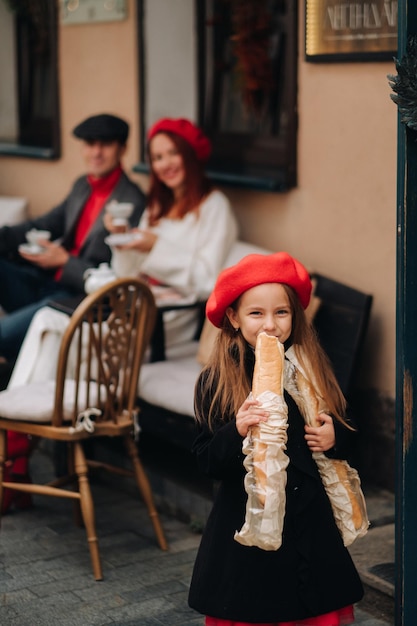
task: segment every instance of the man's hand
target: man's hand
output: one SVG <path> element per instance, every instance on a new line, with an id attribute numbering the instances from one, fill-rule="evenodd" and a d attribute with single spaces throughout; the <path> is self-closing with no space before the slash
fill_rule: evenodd
<path id="1" fill-rule="evenodd" d="M 57 269 L 64 266 L 67 262 L 70 256 L 70 255 L 66 249 L 59 245 L 46 240 L 40 240 L 39 245 L 43 247 L 43 251 L 37 254 L 30 254 L 20 251 L 18 252 L 24 259 L 37 266 L 43 269 Z"/>
<path id="2" fill-rule="evenodd" d="M 114 225 L 112 216 L 108 213 L 106 212 L 103 217 L 103 222 L 106 229 L 111 233 L 116 233 L 118 228 Z"/>

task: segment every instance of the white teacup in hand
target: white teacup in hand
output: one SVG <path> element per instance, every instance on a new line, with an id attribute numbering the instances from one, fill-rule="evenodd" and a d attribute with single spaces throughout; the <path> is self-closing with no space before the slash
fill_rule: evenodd
<path id="1" fill-rule="evenodd" d="M 134 208 L 134 204 L 129 202 L 118 202 L 113 200 L 106 205 L 106 211 L 111 215 L 113 219 L 122 219 L 127 220 L 132 214 Z"/>
<path id="2" fill-rule="evenodd" d="M 114 200 L 106 204 L 106 212 L 110 214 L 112 218 L 113 225 L 115 228 L 115 232 L 120 233 L 126 232 L 129 228 L 129 224 L 128 219 L 131 215 L 133 211 L 134 207 L 134 203 L 124 202 L 118 202 Z"/>
<path id="3" fill-rule="evenodd" d="M 44 240 L 49 240 L 51 237 L 51 232 L 46 230 L 30 229 L 26 234 L 26 238 L 29 244 L 34 248 L 41 249 L 40 241 Z"/>

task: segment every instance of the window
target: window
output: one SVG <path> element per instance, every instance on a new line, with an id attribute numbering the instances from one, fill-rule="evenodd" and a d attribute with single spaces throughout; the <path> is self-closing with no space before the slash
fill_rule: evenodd
<path id="1" fill-rule="evenodd" d="M 213 154 L 208 165 L 208 173 L 213 180 L 226 184 L 267 190 L 284 191 L 296 185 L 297 81 L 297 17 L 295 0 L 175 0 L 140 0 L 138 15 L 140 61 L 142 138 L 149 126 L 161 116 L 188 117 L 201 125 L 213 141 Z M 136 171 L 147 171 L 147 166 L 143 162 L 135 167 Z"/>
<path id="2" fill-rule="evenodd" d="M 210 165 L 211 169 L 221 171 L 238 181 L 245 178 L 258 186 L 279 190 L 284 190 L 296 184 L 296 139 L 297 117 L 296 109 L 297 23 L 295 11 L 296 2 L 279 0 L 206 0 L 199 3 L 199 34 L 200 46 L 199 65 L 200 119 L 213 141 L 214 150 Z"/>
<path id="3" fill-rule="evenodd" d="M 10 0 L 0 0 L 0 75 L 2 87 L 0 94 L 0 154 L 52 159 L 60 155 L 57 71 L 57 3 L 49 0 L 24 0 L 17 2 Z"/>

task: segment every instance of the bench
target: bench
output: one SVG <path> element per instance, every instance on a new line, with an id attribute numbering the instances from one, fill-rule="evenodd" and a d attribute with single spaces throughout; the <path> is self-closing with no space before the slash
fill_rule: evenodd
<path id="1" fill-rule="evenodd" d="M 203 327 L 203 335 L 198 339 L 167 354 L 165 360 L 147 363 L 142 366 L 139 383 L 140 428 L 142 432 L 182 449 L 189 451 L 195 435 L 194 412 L 193 406 L 195 382 L 202 368 L 202 362 L 198 357 L 201 350 L 205 327 Z M 371 309 L 372 296 L 364 293 L 317 273 L 313 272 L 314 296 L 311 307 L 318 309 L 314 313 L 313 322 L 321 342 L 331 361 L 343 392 L 347 397 L 351 393 L 355 381 L 354 376 L 362 348 Z M 235 264 L 245 255 L 253 253 L 269 254 L 268 250 L 240 241 L 235 244 L 227 259 L 225 267 Z"/>

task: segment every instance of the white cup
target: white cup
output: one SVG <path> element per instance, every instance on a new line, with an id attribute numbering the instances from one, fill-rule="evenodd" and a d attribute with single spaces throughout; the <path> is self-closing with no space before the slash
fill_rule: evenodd
<path id="1" fill-rule="evenodd" d="M 129 202 L 118 202 L 113 200 L 106 205 L 106 211 L 110 214 L 113 219 L 124 219 L 126 224 L 128 219 L 131 216 L 134 209 L 134 204 Z"/>
<path id="2" fill-rule="evenodd" d="M 128 228 L 129 224 L 127 219 L 123 218 L 112 218 L 112 222 L 116 233 L 124 233 L 128 231 Z"/>
<path id="3" fill-rule="evenodd" d="M 51 232 L 46 230 L 30 229 L 26 234 L 26 238 L 28 242 L 31 246 L 40 250 L 41 246 L 39 242 L 43 240 L 50 240 L 51 236 Z"/>

